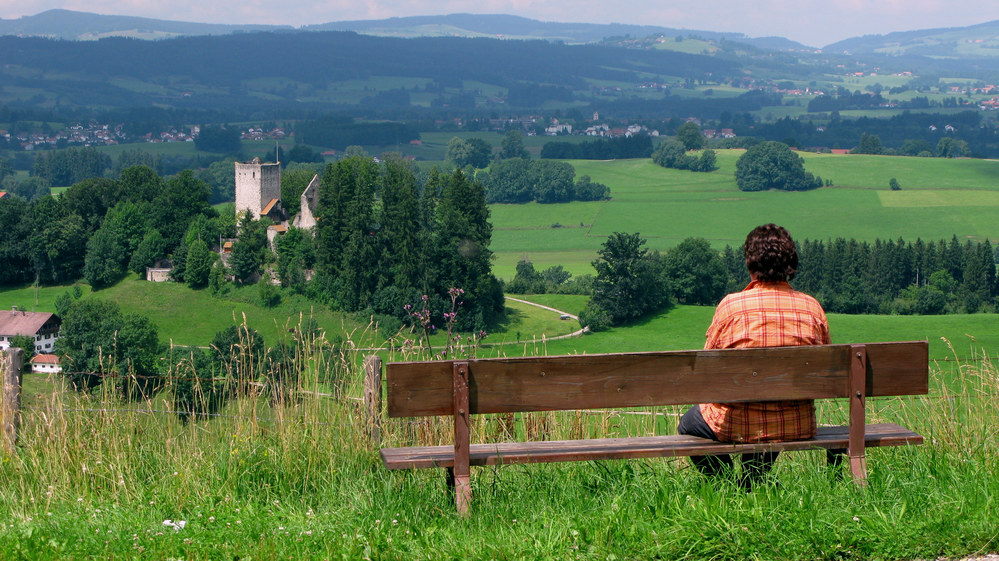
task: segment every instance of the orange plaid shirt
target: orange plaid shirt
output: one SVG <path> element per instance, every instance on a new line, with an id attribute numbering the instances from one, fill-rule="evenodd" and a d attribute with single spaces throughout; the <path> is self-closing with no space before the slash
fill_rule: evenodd
<path id="1" fill-rule="evenodd" d="M 829 344 L 830 338 L 826 316 L 819 303 L 813 297 L 793 290 L 787 282 L 767 283 L 753 280 L 744 291 L 726 296 L 718 306 L 708 332 L 705 349 L 745 348 Z M 814 400 L 788 400 L 780 401 L 700 404 L 702 417 L 722 442 L 752 442 L 805 439 L 813 437 L 816 431 Z"/>

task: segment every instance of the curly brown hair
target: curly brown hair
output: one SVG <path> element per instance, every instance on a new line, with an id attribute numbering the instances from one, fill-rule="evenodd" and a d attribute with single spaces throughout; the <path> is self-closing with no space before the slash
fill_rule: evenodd
<path id="1" fill-rule="evenodd" d="M 769 282 L 789 281 L 794 278 L 798 267 L 798 255 L 794 242 L 786 229 L 778 225 L 771 223 L 756 227 L 747 236 L 744 247 L 744 253 L 748 270 L 758 281 Z"/>

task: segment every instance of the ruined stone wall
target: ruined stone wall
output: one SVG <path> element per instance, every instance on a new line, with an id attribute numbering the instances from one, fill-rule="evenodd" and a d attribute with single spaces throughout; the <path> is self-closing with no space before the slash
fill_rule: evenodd
<path id="1" fill-rule="evenodd" d="M 293 227 L 305 229 L 314 228 L 317 224 L 314 214 L 318 203 L 318 195 L 319 179 L 317 174 L 311 181 L 300 197 L 300 213 L 295 217 Z"/>

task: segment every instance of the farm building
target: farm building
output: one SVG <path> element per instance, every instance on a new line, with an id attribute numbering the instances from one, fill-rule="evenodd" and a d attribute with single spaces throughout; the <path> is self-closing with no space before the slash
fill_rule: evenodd
<path id="1" fill-rule="evenodd" d="M 51 354 L 36 354 L 30 361 L 31 372 L 36 373 L 58 373 L 62 371 L 59 358 L 57 355 Z"/>
<path id="2" fill-rule="evenodd" d="M 9 312 L 0 312 L 0 349 L 9 348 L 11 339 L 18 336 L 29 336 L 35 339 L 35 352 L 44 353 L 51 352 L 58 335 L 61 323 L 60 318 L 52 313 L 20 311 L 15 305 Z"/>

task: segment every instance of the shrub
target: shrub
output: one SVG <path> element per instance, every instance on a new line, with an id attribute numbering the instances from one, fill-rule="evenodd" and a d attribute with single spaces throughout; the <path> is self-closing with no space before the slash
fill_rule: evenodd
<path id="1" fill-rule="evenodd" d="M 759 191 L 773 189 L 796 191 L 815 189 L 823 185 L 822 179 L 805 171 L 802 158 L 792 152 L 787 145 L 773 141 L 767 141 L 751 147 L 738 159 L 736 166 L 736 182 L 742 191 Z"/>
<path id="2" fill-rule="evenodd" d="M 592 333 L 606 330 L 610 328 L 612 324 L 612 317 L 607 311 L 590 302 L 583 310 L 578 313 L 579 321 L 581 327 L 588 327 Z"/>

